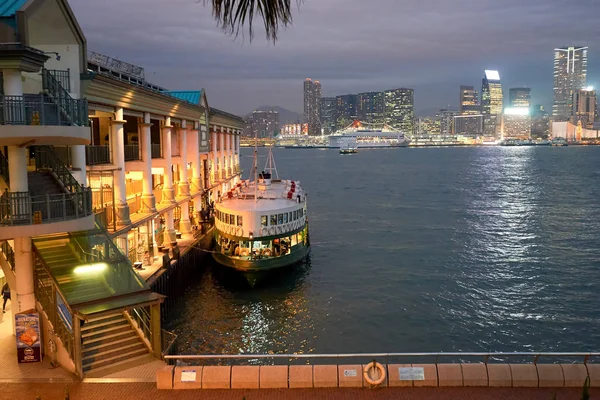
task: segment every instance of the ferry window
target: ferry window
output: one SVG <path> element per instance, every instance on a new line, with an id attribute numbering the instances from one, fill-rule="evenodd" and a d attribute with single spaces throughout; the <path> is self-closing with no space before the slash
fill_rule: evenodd
<path id="1" fill-rule="evenodd" d="M 282 216 L 284 217 L 283 221 L 284 223 L 288 223 L 288 213 L 286 213 Z"/>
<path id="2" fill-rule="evenodd" d="M 263 215 L 262 217 L 261 215 L 261 226 L 268 226 L 268 216 Z"/>
<path id="3" fill-rule="evenodd" d="M 278 224 L 283 224 L 283 214 L 278 214 L 277 221 Z"/>
<path id="4" fill-rule="evenodd" d="M 230 215 L 229 222 L 231 225 L 235 225 L 235 215 Z"/>
<path id="5" fill-rule="evenodd" d="M 242 216 L 237 216 L 237 226 L 242 226 Z"/>
<path id="6" fill-rule="evenodd" d="M 293 220 L 292 217 L 292 212 L 289 212 L 289 221 L 291 222 Z"/>
<path id="7" fill-rule="evenodd" d="M 298 210 L 299 214 L 299 218 L 302 218 L 303 213 L 303 209 L 300 209 Z"/>
<path id="8" fill-rule="evenodd" d="M 272 226 L 277 225 L 277 216 L 275 215 L 271 215 L 270 218 L 270 225 Z"/>

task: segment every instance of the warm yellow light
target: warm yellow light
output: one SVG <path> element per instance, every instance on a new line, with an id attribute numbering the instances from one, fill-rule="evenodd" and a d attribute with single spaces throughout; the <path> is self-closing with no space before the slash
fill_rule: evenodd
<path id="1" fill-rule="evenodd" d="M 92 264 L 80 265 L 73 270 L 74 273 L 79 275 L 81 274 L 85 274 L 98 273 L 103 271 L 109 266 L 105 263 L 96 263 Z"/>

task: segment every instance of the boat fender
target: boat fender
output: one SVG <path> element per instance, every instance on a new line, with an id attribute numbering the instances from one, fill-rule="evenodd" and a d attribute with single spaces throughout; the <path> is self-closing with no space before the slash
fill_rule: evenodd
<path id="1" fill-rule="evenodd" d="M 283 230 L 282 226 L 281 225 L 277 227 L 277 233 L 281 234 Z"/>
<path id="2" fill-rule="evenodd" d="M 377 386 L 381 384 L 385 380 L 386 376 L 385 368 L 379 363 L 373 361 L 365 366 L 363 372 L 363 377 L 366 382 L 373 386 Z"/>
<path id="3" fill-rule="evenodd" d="M 269 234 L 272 235 L 274 235 L 275 231 L 275 227 L 271 227 L 269 230 Z"/>

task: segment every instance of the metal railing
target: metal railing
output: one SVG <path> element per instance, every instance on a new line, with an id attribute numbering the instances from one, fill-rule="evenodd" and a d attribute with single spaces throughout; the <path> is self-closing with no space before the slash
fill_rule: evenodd
<path id="1" fill-rule="evenodd" d="M 151 158 L 162 158 L 162 156 L 161 145 L 159 144 L 152 143 L 151 146 Z"/>
<path id="2" fill-rule="evenodd" d="M 31 196 L 29 192 L 10 192 L 6 191 L 0 198 L 0 225 L 27 225 L 49 223 L 83 218 L 92 214 L 92 200 L 91 189 L 85 188 L 80 191 L 73 193 L 49 194 L 35 196 Z"/>
<path id="3" fill-rule="evenodd" d="M 36 165 L 36 170 L 45 169 L 50 169 L 55 173 L 58 179 L 65 187 L 71 193 L 83 191 L 83 188 L 79 183 L 71 174 L 71 173 L 55 152 L 53 148 L 49 146 L 36 146 L 36 155 L 35 159 Z"/>
<path id="4" fill-rule="evenodd" d="M 9 167 L 8 160 L 4 154 L 0 152 L 0 175 L 4 180 L 7 185 L 9 185 Z"/>
<path id="5" fill-rule="evenodd" d="M 135 144 L 137 145 L 124 145 L 124 157 L 125 161 L 134 161 L 141 160 L 139 145 Z"/>
<path id="6" fill-rule="evenodd" d="M 91 165 L 110 164 L 111 162 L 110 151 L 110 147 L 107 145 L 86 145 L 86 165 Z"/>
<path id="7" fill-rule="evenodd" d="M 70 98 L 66 99 L 52 99 L 43 94 L 38 95 L 14 96 L 0 96 L 0 114 L 1 124 L 6 125 L 37 125 L 70 126 L 74 125 L 81 126 L 88 126 L 88 121 L 87 100 L 74 99 Z"/>
<path id="8" fill-rule="evenodd" d="M 65 91 L 70 92 L 71 89 L 70 84 L 70 70 L 45 70 L 49 73 L 50 73 Z"/>
<path id="9" fill-rule="evenodd" d="M 60 115 L 70 123 L 68 125 L 88 126 L 89 122 L 87 107 L 87 101 L 83 100 L 85 107 L 76 107 L 76 102 L 81 100 L 76 100 L 72 98 L 67 90 L 61 84 L 57 78 L 48 70 L 42 68 L 42 81 L 44 90 L 49 94 L 49 99 L 56 104 Z"/>
<path id="10" fill-rule="evenodd" d="M 139 329 L 143 332 L 144 336 L 148 339 L 150 343 L 153 343 L 153 335 L 151 321 L 151 316 L 149 310 L 145 307 L 138 307 L 130 310 L 129 313 L 131 317 L 136 323 Z"/>
<path id="11" fill-rule="evenodd" d="M 13 271 L 15 270 L 15 254 L 13 249 L 8 241 L 3 241 L 1 245 L 1 250 L 4 254 Z"/>
<path id="12" fill-rule="evenodd" d="M 544 358 L 559 359 L 564 358 L 581 360 L 586 364 L 590 358 L 600 357 L 600 352 L 425 352 L 423 353 L 369 353 L 325 354 L 242 354 L 234 355 L 230 354 L 212 355 L 165 355 L 164 360 L 241 360 L 282 359 L 292 360 L 325 359 L 342 361 L 340 359 L 385 359 L 387 364 L 389 364 L 389 359 L 400 360 L 420 360 L 415 363 L 431 360 L 438 365 L 440 358 L 459 360 L 463 360 L 466 358 L 473 358 L 478 359 L 485 364 L 491 363 L 489 361 L 500 362 L 505 359 L 509 359 L 519 358 L 523 360 L 530 360 L 530 363 L 537 364 L 540 358 Z"/>
<path id="13" fill-rule="evenodd" d="M 177 351 L 177 340 L 178 336 L 175 333 L 162 329 L 161 333 L 162 351 L 162 357 L 174 355 Z"/>

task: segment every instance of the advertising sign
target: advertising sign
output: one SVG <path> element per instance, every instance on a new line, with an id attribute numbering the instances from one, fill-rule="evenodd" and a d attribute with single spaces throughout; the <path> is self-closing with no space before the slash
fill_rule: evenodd
<path id="1" fill-rule="evenodd" d="M 41 351 L 40 319 L 38 313 L 34 311 L 20 313 L 15 315 L 15 321 L 17 344 L 18 363 L 40 362 L 42 358 Z"/>

